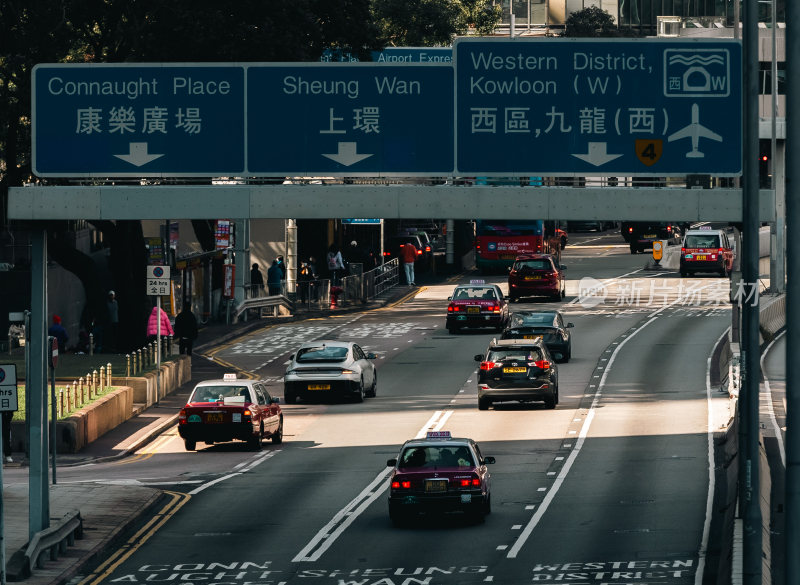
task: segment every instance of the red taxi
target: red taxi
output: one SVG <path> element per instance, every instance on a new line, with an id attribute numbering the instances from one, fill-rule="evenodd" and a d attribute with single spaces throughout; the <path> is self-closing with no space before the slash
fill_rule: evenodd
<path id="1" fill-rule="evenodd" d="M 732 246 L 725 231 L 720 229 L 713 229 L 708 227 L 687 231 L 682 244 L 680 260 L 680 275 L 684 277 L 697 272 L 715 272 L 726 278 L 730 273 L 733 267 L 734 255 Z"/>
<path id="2" fill-rule="evenodd" d="M 517 256 L 510 270 L 508 278 L 509 298 L 510 302 L 516 302 L 520 297 L 545 296 L 554 301 L 559 301 L 565 297 L 566 283 L 564 272 L 566 267 L 560 264 L 554 256 L 547 254 L 526 254 Z"/>
<path id="3" fill-rule="evenodd" d="M 499 286 L 492 284 L 487 284 L 482 280 L 474 280 L 468 285 L 460 285 L 455 288 L 453 294 L 448 298 L 449 302 L 447 309 L 446 322 L 446 327 L 451 334 L 458 333 L 462 328 L 473 327 L 492 327 L 501 332 L 507 325 L 509 318 L 508 303 Z"/>
<path id="4" fill-rule="evenodd" d="M 263 383 L 256 380 L 237 379 L 235 374 L 225 374 L 224 380 L 211 380 L 198 383 L 193 390 L 186 405 L 181 409 L 178 419 L 178 431 L 188 451 L 195 450 L 197 442 L 203 442 L 208 445 L 236 440 L 246 441 L 251 448 L 259 449 L 263 439 L 270 438 L 274 444 L 281 443 L 283 436 L 283 418 L 278 398 L 271 397 Z"/>
<path id="5" fill-rule="evenodd" d="M 448 512 L 462 512 L 480 522 L 491 512 L 491 476 L 486 466 L 495 463 L 495 457 L 483 457 L 476 442 L 468 438 L 453 438 L 449 431 L 431 431 L 422 439 L 412 439 L 404 443 L 397 458 L 387 460 L 387 466 L 394 467 L 390 477 L 389 515 L 394 525 L 400 525 L 421 513 Z"/>

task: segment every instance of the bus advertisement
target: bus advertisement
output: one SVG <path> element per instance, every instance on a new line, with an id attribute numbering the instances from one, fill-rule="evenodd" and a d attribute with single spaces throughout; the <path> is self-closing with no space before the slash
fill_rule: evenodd
<path id="1" fill-rule="evenodd" d="M 477 220 L 476 224 L 475 247 L 475 258 L 476 268 L 483 273 L 506 271 L 513 263 L 518 254 L 539 253 L 552 254 L 560 261 L 561 242 L 555 232 L 556 226 L 554 221 L 532 220 Z"/>

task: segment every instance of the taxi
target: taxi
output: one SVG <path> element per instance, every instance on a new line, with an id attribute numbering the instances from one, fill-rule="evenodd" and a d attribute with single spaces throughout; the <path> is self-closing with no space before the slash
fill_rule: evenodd
<path id="1" fill-rule="evenodd" d="M 275 444 L 281 443 L 283 436 L 283 418 L 278 398 L 270 395 L 262 382 L 257 380 L 237 379 L 236 374 L 225 374 L 223 380 L 211 380 L 198 383 L 193 390 L 186 404 L 178 414 L 178 431 L 187 451 L 195 451 L 197 442 L 203 442 L 207 445 L 236 440 L 246 441 L 250 448 L 259 450 L 263 439 L 268 438 Z"/>
<path id="2" fill-rule="evenodd" d="M 403 443 L 397 458 L 388 460 L 386 465 L 394 468 L 390 475 L 389 516 L 394 525 L 400 525 L 423 513 L 445 513 L 456 512 L 464 514 L 481 523 L 491 511 L 491 476 L 486 465 L 495 463 L 495 458 L 483 456 L 477 443 L 470 438 L 452 438 L 450 431 L 429 431 L 424 438 L 413 439 Z"/>
<path id="3" fill-rule="evenodd" d="M 704 226 L 698 229 L 687 230 L 683 240 L 680 258 L 680 275 L 684 277 L 696 272 L 714 272 L 726 277 L 732 272 L 734 257 L 733 248 L 725 231 L 720 229 L 713 229 L 709 226 Z"/>
<path id="4" fill-rule="evenodd" d="M 507 300 L 499 286 L 494 284 L 486 284 L 484 280 L 473 280 L 467 285 L 460 285 L 455 288 L 452 295 L 448 299 L 449 303 L 447 308 L 446 323 L 447 330 L 452 334 L 458 333 L 461 329 L 471 327 L 491 327 L 501 332 L 507 325 L 509 318 L 509 310 Z"/>

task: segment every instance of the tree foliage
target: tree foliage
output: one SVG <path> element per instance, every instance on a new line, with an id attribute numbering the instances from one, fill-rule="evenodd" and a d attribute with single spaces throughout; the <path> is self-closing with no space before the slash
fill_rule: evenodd
<path id="1" fill-rule="evenodd" d="M 455 36 L 467 34 L 469 29 L 473 27 L 476 34 L 490 34 L 501 20 L 501 9 L 490 0 L 374 0 L 372 9 L 375 21 L 381 31 L 386 46 L 446 46 L 451 44 Z"/>
<path id="2" fill-rule="evenodd" d="M 571 37 L 606 37 L 619 36 L 619 32 L 617 28 L 614 24 L 614 17 L 606 11 L 596 6 L 591 6 L 582 10 L 571 13 L 566 21 L 565 26 L 564 36 Z"/>

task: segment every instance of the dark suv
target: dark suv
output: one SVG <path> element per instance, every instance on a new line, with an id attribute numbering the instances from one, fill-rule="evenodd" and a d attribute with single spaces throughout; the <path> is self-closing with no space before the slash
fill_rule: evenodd
<path id="1" fill-rule="evenodd" d="M 653 242 L 659 240 L 667 240 L 668 244 L 679 244 L 682 240 L 683 228 L 680 223 L 670 222 L 622 222 L 621 231 L 624 239 L 629 243 L 631 254 L 639 253 L 652 247 Z"/>
<path id="2" fill-rule="evenodd" d="M 477 354 L 473 358 L 480 363 L 478 374 L 478 408 L 486 411 L 493 402 L 514 401 L 524 402 L 543 401 L 546 408 L 553 410 L 558 402 L 558 372 L 556 364 L 541 339 L 507 339 L 501 340 L 493 339 L 485 354 Z"/>

